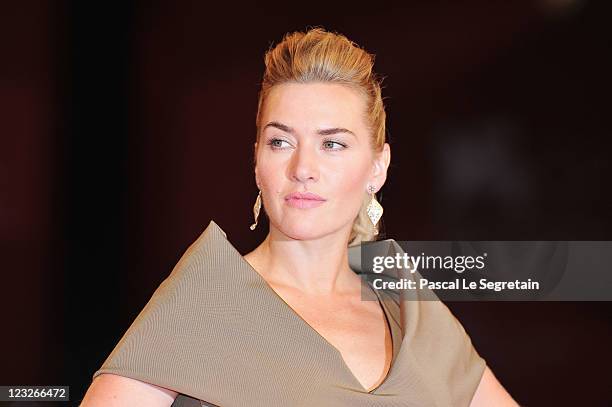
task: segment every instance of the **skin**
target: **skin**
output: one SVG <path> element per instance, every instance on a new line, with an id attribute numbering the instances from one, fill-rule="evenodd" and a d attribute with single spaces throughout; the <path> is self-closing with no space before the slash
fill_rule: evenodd
<path id="1" fill-rule="evenodd" d="M 137 380 L 121 376 L 110 374 L 101 374 L 94 379 L 83 399 L 80 406 L 89 407 L 120 407 L 137 406 L 170 407 L 179 393 Z"/>
<path id="2" fill-rule="evenodd" d="M 392 344 L 383 312 L 376 301 L 361 301 L 362 280 L 349 268 L 347 246 L 354 219 L 358 214 L 370 184 L 378 190 L 385 181 L 390 160 L 390 149 L 387 143 L 380 152 L 374 152 L 365 116 L 365 99 L 353 89 L 342 85 L 318 83 L 304 84 L 289 83 L 275 86 L 268 95 L 261 118 L 262 128 L 259 140 L 255 145 L 256 162 L 255 177 L 262 194 L 263 203 L 270 222 L 270 233 L 258 248 L 244 256 L 293 310 L 340 352 L 348 368 L 366 391 L 375 388 L 386 376 L 391 362 Z M 287 204 L 285 197 L 293 192 L 313 192 L 326 200 L 317 208 L 296 208 Z M 372 328 L 364 333 L 364 323 Z"/>
<path id="3" fill-rule="evenodd" d="M 262 112 L 262 122 L 265 127 L 255 148 L 256 164 L 255 176 L 270 223 L 269 234 L 261 245 L 244 257 L 294 311 L 340 352 L 348 368 L 365 389 L 374 388 L 384 380 L 390 367 L 391 341 L 384 315 L 377 301 L 361 301 L 361 279 L 349 268 L 347 246 L 352 226 L 369 184 L 377 190 L 385 183 L 390 159 L 390 146 L 386 144 L 381 152 L 373 152 L 365 119 L 365 99 L 353 89 L 337 84 L 311 83 L 277 85 L 271 91 Z M 112 374 L 102 374 L 93 381 L 81 405 L 89 407 L 146 405 L 151 406 L 170 406 L 178 394 L 173 391 Z M 470 406 L 518 406 L 487 367 Z M 298 192 L 314 192 L 326 200 L 321 206 L 308 209 L 289 207 L 285 201 L 286 194 Z M 341 128 L 351 131 L 322 135 L 319 131 Z M 370 329 L 362 330 L 365 323 Z"/>
<path id="4" fill-rule="evenodd" d="M 252 253 L 247 254 L 245 258 L 266 262 L 261 272 L 267 280 L 297 288 L 307 294 L 343 294 L 354 289 L 359 279 L 348 266 L 347 247 L 352 224 L 360 209 L 368 185 L 373 185 L 377 191 L 385 181 L 390 160 L 390 148 L 386 142 L 382 152 L 375 154 L 371 146 L 369 133 L 364 119 L 365 101 L 358 93 L 348 87 L 336 84 L 286 84 L 275 86 L 268 95 L 262 116 L 263 129 L 259 141 L 255 146 L 256 156 L 255 178 L 261 191 L 265 210 L 270 220 L 270 231 L 264 242 Z M 290 207 L 284 197 L 292 192 L 313 192 L 327 200 L 317 208 L 306 209 Z M 353 133 L 341 132 L 331 135 L 318 135 L 319 130 L 345 128 Z M 283 130 L 273 123 L 291 128 Z"/>
<path id="5" fill-rule="evenodd" d="M 364 120 L 365 99 L 352 89 L 342 85 L 326 83 L 294 84 L 273 87 L 266 102 L 261 121 L 264 127 L 259 141 L 255 146 L 256 162 L 255 175 L 270 223 L 269 234 L 260 246 L 244 257 L 267 281 L 284 300 L 314 328 L 340 351 L 347 364 L 365 388 L 376 387 L 386 376 L 388 366 L 380 363 L 390 346 L 377 347 L 375 340 L 382 341 L 382 337 L 357 338 L 364 323 L 382 333 L 382 327 L 376 324 L 376 318 L 385 318 L 365 306 L 360 309 L 355 305 L 358 295 L 356 276 L 348 266 L 347 245 L 353 220 L 358 213 L 367 185 L 374 185 L 377 191 L 385 182 L 390 159 L 390 147 L 386 142 L 381 152 L 374 152 L 371 147 L 367 126 Z M 501 385 L 487 366 L 470 406 L 514 406 L 518 405 Z M 287 206 L 284 197 L 294 191 L 311 191 L 327 199 L 323 205 L 312 209 L 300 209 Z M 340 142 L 344 147 L 329 142 L 329 138 L 318 134 L 320 129 L 345 128 L 354 134 L 338 133 L 331 140 Z M 365 347 L 350 346 L 356 342 L 377 350 L 363 357 Z M 344 335 L 333 328 L 339 325 L 344 329 Z M 273 122 L 285 126 L 265 126 Z M 352 323 L 342 318 L 348 315 L 352 318 Z M 375 302 L 359 301 L 378 306 Z M 356 312 L 346 312 L 351 306 Z M 333 318 L 320 318 L 332 314 Z"/>

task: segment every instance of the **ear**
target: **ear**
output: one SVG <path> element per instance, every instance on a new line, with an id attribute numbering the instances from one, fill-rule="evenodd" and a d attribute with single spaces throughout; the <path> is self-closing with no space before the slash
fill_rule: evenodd
<path id="1" fill-rule="evenodd" d="M 371 184 L 376 186 L 376 191 L 380 190 L 386 181 L 388 168 L 390 164 L 391 155 L 390 151 L 390 147 L 388 143 L 385 143 L 381 152 L 377 152 L 374 157 L 372 170 L 372 174 L 369 180 Z"/>
<path id="2" fill-rule="evenodd" d="M 258 170 L 257 163 L 257 148 L 258 144 L 256 141 L 254 144 L 254 156 L 253 156 L 255 179 L 256 184 L 259 188 L 260 183 L 259 182 Z"/>

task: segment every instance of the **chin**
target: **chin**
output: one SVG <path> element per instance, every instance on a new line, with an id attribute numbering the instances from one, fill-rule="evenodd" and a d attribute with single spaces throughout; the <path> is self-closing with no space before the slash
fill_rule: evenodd
<path id="1" fill-rule="evenodd" d="M 284 219 L 277 227 L 281 233 L 292 239 L 299 240 L 313 240 L 324 236 L 339 230 L 343 226 L 339 224 L 336 224 L 338 220 L 336 219 L 332 221 L 325 219 L 310 219 L 306 217 L 299 217 L 301 218 L 288 219 Z"/>

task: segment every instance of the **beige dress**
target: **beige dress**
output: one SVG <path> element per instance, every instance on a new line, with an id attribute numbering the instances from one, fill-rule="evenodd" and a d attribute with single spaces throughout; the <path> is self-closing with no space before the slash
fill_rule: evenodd
<path id="1" fill-rule="evenodd" d="M 112 373 L 154 384 L 180 393 L 173 406 L 213 406 L 232 407 L 255 406 L 398 406 L 468 406 L 481 379 L 486 363 L 477 353 L 462 326 L 442 302 L 405 300 L 388 292 L 376 292 L 391 329 L 393 348 L 391 367 L 384 381 L 373 390 L 367 391 L 352 373 L 339 352 L 287 304 L 248 263 L 229 241 L 225 232 L 212 220 L 199 238 L 189 247 L 169 276 L 161 284 L 93 378 L 103 373 Z M 358 273 L 358 247 L 350 249 L 351 268 Z M 393 240 L 378 242 L 385 251 L 402 250 Z"/>

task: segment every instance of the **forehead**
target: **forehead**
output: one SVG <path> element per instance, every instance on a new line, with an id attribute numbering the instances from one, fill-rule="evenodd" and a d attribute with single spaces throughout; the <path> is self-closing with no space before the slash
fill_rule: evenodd
<path id="1" fill-rule="evenodd" d="M 365 127 L 364 117 L 365 109 L 365 98 L 357 91 L 345 85 L 328 83 L 286 83 L 272 87 L 266 100 L 263 114 L 264 124 L 272 120 L 277 120 L 291 126 L 308 128 L 308 127 L 331 126 L 345 127 L 357 133 L 362 131 Z"/>

